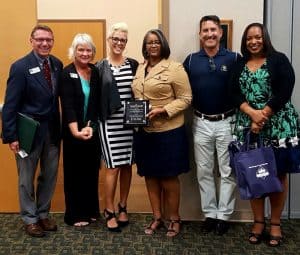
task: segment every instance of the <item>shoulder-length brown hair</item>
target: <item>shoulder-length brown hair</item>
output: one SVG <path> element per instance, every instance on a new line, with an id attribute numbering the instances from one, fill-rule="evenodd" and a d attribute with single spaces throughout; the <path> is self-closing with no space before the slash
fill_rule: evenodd
<path id="1" fill-rule="evenodd" d="M 271 42 L 271 40 L 267 29 L 263 24 L 259 23 L 255 22 L 257 23 L 252 23 L 247 26 L 244 31 L 243 34 L 241 42 L 241 52 L 244 58 L 247 60 L 251 57 L 251 53 L 248 51 L 246 43 L 247 43 L 247 34 L 249 29 L 253 27 L 258 27 L 260 28 L 262 32 L 263 46 L 263 55 L 266 57 L 270 55 L 272 53 L 276 51 Z"/>
<path id="2" fill-rule="evenodd" d="M 143 40 L 142 49 L 142 53 L 144 58 L 147 59 L 149 58 L 146 48 L 147 40 L 147 36 L 148 38 L 149 34 L 155 34 L 158 38 L 161 44 L 161 50 L 160 55 L 161 53 L 161 58 L 168 59 L 170 55 L 170 48 L 167 40 L 162 31 L 158 29 L 150 29 L 145 35 Z"/>

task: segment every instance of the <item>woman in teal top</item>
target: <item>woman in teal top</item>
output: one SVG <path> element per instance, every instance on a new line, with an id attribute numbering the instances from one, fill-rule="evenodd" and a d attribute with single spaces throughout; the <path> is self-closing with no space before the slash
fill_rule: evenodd
<path id="1" fill-rule="evenodd" d="M 237 113 L 236 120 L 236 126 L 234 132 L 238 139 L 243 141 L 245 132 L 250 129 L 252 133 L 261 134 L 264 141 L 270 143 L 278 147 L 283 147 L 287 138 L 298 142 L 297 132 L 300 130 L 297 127 L 298 116 L 291 102 L 291 97 L 295 81 L 294 71 L 287 57 L 282 53 L 276 51 L 272 46 L 269 35 L 265 27 L 259 23 L 253 23 L 247 26 L 243 34 L 241 45 L 241 52 L 243 55 L 243 59 L 237 63 L 232 73 L 231 82 L 233 100 L 235 104 L 241 110 Z M 282 241 L 282 236 L 280 224 L 280 220 L 287 193 L 287 164 L 284 164 L 283 169 L 278 169 L 278 177 L 282 184 L 283 192 L 274 193 L 268 194 L 271 206 L 270 233 L 268 243 L 271 246 L 278 246 Z M 253 213 L 254 223 L 248 239 L 251 244 L 257 244 L 261 242 L 265 228 L 264 213 L 265 196 L 261 198 L 250 200 L 251 206 Z"/>
<path id="2" fill-rule="evenodd" d="M 97 86 L 99 86 L 99 75 L 97 69 L 91 63 L 95 54 L 95 47 L 90 36 L 86 34 L 77 34 L 74 38 L 73 42 L 69 50 L 69 56 L 74 62 L 65 67 L 62 73 L 60 81 L 60 95 L 62 106 L 63 134 L 63 156 L 64 180 L 65 204 L 66 208 L 64 220 L 69 225 L 73 225 L 77 227 L 85 226 L 99 217 L 98 180 L 100 161 L 100 146 L 98 132 L 92 128 L 93 124 L 97 121 L 95 110 L 97 90 Z"/>

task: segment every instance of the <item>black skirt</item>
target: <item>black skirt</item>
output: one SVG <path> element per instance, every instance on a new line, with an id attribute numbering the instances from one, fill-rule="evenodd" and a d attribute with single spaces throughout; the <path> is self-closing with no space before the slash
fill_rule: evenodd
<path id="1" fill-rule="evenodd" d="M 135 161 L 137 165 L 137 171 L 140 176 L 159 177 L 172 177 L 189 171 L 189 162 L 188 141 L 186 131 L 184 126 L 172 130 L 161 132 L 145 132 L 141 127 L 134 135 L 134 141 Z"/>

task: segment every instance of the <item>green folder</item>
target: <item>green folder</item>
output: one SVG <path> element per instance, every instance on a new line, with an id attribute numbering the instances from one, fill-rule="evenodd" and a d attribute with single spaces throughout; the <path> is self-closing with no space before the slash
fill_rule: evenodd
<path id="1" fill-rule="evenodd" d="M 21 113 L 18 113 L 17 118 L 17 128 L 19 145 L 20 149 L 24 150 L 28 155 L 31 151 L 36 132 L 40 124 L 39 122 Z"/>

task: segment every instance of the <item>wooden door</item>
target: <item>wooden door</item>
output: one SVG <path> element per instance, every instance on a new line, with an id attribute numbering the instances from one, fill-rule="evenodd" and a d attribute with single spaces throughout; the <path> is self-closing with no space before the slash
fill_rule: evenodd
<path id="1" fill-rule="evenodd" d="M 92 36 L 94 42 L 96 47 L 96 52 L 95 61 L 101 59 L 106 56 L 105 41 L 106 33 L 105 29 L 106 27 L 105 20 L 39 20 L 38 23 L 47 25 L 53 30 L 54 36 L 54 46 L 51 53 L 61 59 L 65 65 L 69 64 L 72 61 L 68 59 L 68 50 L 72 42 L 75 35 L 79 33 L 86 33 Z"/>

